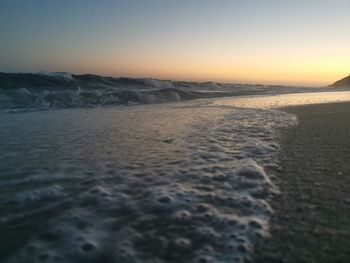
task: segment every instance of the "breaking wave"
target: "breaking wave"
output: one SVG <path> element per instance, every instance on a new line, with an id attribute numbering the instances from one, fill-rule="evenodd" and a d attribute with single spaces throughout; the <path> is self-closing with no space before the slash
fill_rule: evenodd
<path id="1" fill-rule="evenodd" d="M 289 92 L 299 92 L 304 89 L 293 87 L 270 86 L 256 85 L 232 84 L 226 84 L 210 82 L 189 82 L 151 79 L 147 78 L 120 78 L 106 77 L 95 75 L 74 75 L 64 72 L 56 72 L 52 73 L 42 72 L 39 74 L 28 74 L 0 73 L 0 109 L 16 109 L 61 108 L 90 107 L 108 105 L 119 105 L 142 104 L 184 101 L 192 99 L 228 96 L 284 93 Z"/>

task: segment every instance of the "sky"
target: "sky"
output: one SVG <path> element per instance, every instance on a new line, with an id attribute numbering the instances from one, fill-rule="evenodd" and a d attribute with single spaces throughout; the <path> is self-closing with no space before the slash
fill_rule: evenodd
<path id="1" fill-rule="evenodd" d="M 49 0 L 0 0 L 0 72 L 11 72 L 65 71 L 77 74 L 90 73 L 110 76 L 141 77 L 182 80 L 318 86 L 327 85 L 350 74 L 350 0 L 162 0 Z"/>

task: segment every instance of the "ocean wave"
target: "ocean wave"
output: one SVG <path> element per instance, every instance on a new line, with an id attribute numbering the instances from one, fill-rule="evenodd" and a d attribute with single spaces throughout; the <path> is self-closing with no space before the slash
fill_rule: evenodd
<path id="1" fill-rule="evenodd" d="M 173 102 L 187 100 L 206 96 L 197 93 L 189 92 L 177 89 L 165 89 L 150 91 L 131 91 L 127 90 L 102 92 L 98 90 L 93 91 L 78 89 L 75 91 L 50 91 L 46 90 L 42 91 L 30 91 L 25 88 L 22 88 L 11 91 L 5 91 L 0 94 L 0 109 L 31 108 L 64 108 L 87 107 L 110 105 L 148 104 L 153 103 Z"/>
<path id="2" fill-rule="evenodd" d="M 56 72 L 52 73 L 42 72 L 39 74 L 28 74 L 0 73 L 0 110 L 9 109 L 73 108 L 80 107 L 91 107 L 109 105 L 126 105 L 174 102 L 200 98 L 265 94 L 274 94 L 290 92 L 299 92 L 306 89 L 294 87 L 268 86 L 258 85 L 228 84 L 209 82 L 190 82 L 152 79 L 148 78 L 117 78 L 94 75 L 89 74 L 85 75 L 74 75 L 64 72 Z"/>
<path id="3" fill-rule="evenodd" d="M 84 107 L 88 107 L 108 105 L 119 105 L 142 104 L 173 102 L 201 98 L 221 96 L 226 95 L 222 92 L 199 92 L 194 90 L 194 86 L 191 87 L 170 81 L 165 81 L 150 79 L 113 78 L 94 75 L 73 75 L 64 73 L 17 74 L 10 74 L 0 73 L 0 109 L 60 108 Z"/>

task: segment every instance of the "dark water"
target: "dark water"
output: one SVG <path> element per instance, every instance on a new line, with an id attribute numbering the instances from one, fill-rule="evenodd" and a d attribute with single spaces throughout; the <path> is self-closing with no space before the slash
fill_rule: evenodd
<path id="1" fill-rule="evenodd" d="M 278 148 L 275 137 L 279 128 L 295 123 L 295 116 L 277 111 L 232 108 L 227 106 L 213 106 L 203 101 L 174 104 L 110 108 L 58 110 L 0 114 L 0 262 L 241 262 L 245 259 L 249 259 L 257 245 L 268 237 L 268 221 L 272 210 L 268 203 L 270 197 L 278 191 L 263 168 L 274 165 L 273 156 Z"/>
<path id="2" fill-rule="evenodd" d="M 226 96 L 230 96 L 266 94 L 282 94 L 284 93 L 314 91 L 318 90 L 322 91 L 326 88 L 316 88 L 277 86 L 252 85 L 206 82 L 189 82 L 165 80 L 159 80 L 147 78 L 115 78 L 89 74 L 83 75 L 74 75 L 63 72 L 34 74 L 4 73 L 0 73 L 0 110 L 5 109 L 71 108 L 82 107 L 92 107 L 108 105 L 150 104 L 154 103 L 184 101 L 201 98 L 209 98 Z"/>

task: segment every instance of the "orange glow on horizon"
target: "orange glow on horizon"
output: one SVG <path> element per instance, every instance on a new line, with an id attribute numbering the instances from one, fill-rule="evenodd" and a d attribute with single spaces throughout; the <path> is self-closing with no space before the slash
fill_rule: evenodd
<path id="1" fill-rule="evenodd" d="M 70 71 L 80 73 L 94 73 L 103 75 L 127 77 L 149 77 L 161 79 L 192 81 L 209 81 L 235 83 L 239 83 L 312 86 L 326 86 L 350 74 L 350 61 L 344 54 L 350 53 L 346 47 L 338 47 L 336 54 L 333 49 L 329 50 L 306 49 L 302 50 L 295 48 L 276 50 L 267 49 L 264 53 L 260 50 L 252 51 L 248 57 L 246 52 L 233 48 L 219 49 L 197 49 L 195 53 L 192 48 L 180 52 L 161 49 L 156 52 L 152 49 L 126 54 L 114 53 L 112 49 L 91 59 L 87 58 L 83 61 L 72 59 Z"/>
<path id="2" fill-rule="evenodd" d="M 190 60 L 187 64 L 183 58 L 172 58 L 170 59 L 160 57 L 156 58 L 147 58 L 135 60 L 130 59 L 121 63 L 114 63 L 110 60 L 100 61 L 101 65 L 96 73 L 96 67 L 90 68 L 89 63 L 82 65 L 76 65 L 79 69 L 79 73 L 94 73 L 104 75 L 127 77 L 149 77 L 161 79 L 165 79 L 191 81 L 209 81 L 233 83 L 270 84 L 293 85 L 318 86 L 325 86 L 330 84 L 339 79 L 349 75 L 350 61 L 345 59 L 317 59 L 310 61 L 291 61 L 273 60 L 268 63 L 263 63 L 268 59 L 253 61 L 242 61 L 211 59 L 206 60 L 204 59 Z"/>
<path id="3" fill-rule="evenodd" d="M 13 72 L 65 71 L 78 74 L 90 73 L 109 76 L 142 77 L 179 80 L 292 85 L 326 86 L 350 74 L 350 66 L 349 1 L 342 0 L 278 1 L 209 1 L 137 1 L 87 1 L 78 1 L 70 6 L 69 10 L 59 1 L 42 1 L 46 4 L 32 6 L 35 0 L 28 0 L 19 5 L 6 0 L 1 2 L 0 13 L 4 23 L 0 59 L 0 71 Z"/>

